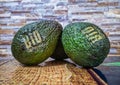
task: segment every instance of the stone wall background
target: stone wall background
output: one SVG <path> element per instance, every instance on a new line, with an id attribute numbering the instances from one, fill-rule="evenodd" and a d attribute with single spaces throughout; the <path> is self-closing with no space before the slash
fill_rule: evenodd
<path id="1" fill-rule="evenodd" d="M 109 55 L 110 56 L 120 56 L 120 0 L 0 0 L 0 57 L 7 56 L 11 56 L 11 50 L 10 48 L 13 37 L 20 27 L 21 27 L 28 23 L 40 20 L 41 19 L 50 19 L 59 21 L 63 26 L 63 27 L 69 23 L 74 22 L 81 21 L 90 22 L 95 24 L 102 28 L 103 30 L 107 35 L 110 40 L 111 44 L 111 49 Z"/>

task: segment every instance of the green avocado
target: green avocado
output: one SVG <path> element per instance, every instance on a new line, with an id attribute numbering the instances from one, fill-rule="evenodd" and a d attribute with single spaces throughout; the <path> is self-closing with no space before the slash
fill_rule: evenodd
<path id="1" fill-rule="evenodd" d="M 42 62 L 52 55 L 54 51 L 58 41 L 60 35 L 62 31 L 62 26 L 58 22 L 50 20 L 42 20 L 38 22 L 34 22 L 26 25 L 19 29 L 17 33 L 15 35 L 12 42 L 11 49 L 12 53 L 16 60 L 17 60 L 21 63 L 25 65 L 36 65 Z"/>
<path id="2" fill-rule="evenodd" d="M 62 41 L 64 49 L 66 53 L 71 59 L 72 60 L 77 64 L 84 67 L 95 67 L 101 64 L 107 56 L 109 52 L 110 47 L 110 43 L 109 40 L 102 30 L 97 26 L 94 24 L 86 22 L 77 22 L 69 24 L 64 28 L 64 29 L 62 33 Z"/>
<path id="3" fill-rule="evenodd" d="M 63 48 L 62 41 L 61 40 L 61 36 L 60 36 L 55 50 L 51 56 L 51 58 L 55 59 L 56 60 L 63 60 L 67 58 L 68 58 L 68 57 L 65 52 Z"/>

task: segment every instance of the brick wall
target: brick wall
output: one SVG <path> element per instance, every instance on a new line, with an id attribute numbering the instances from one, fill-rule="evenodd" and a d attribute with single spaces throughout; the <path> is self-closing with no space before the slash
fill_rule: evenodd
<path id="1" fill-rule="evenodd" d="M 63 26 L 63 27 L 69 23 L 74 22 L 80 21 L 91 22 L 97 25 L 103 29 L 103 30 L 108 36 L 110 40 L 111 44 L 111 48 L 109 56 L 120 56 L 120 0 L 0 0 L 0 56 L 11 56 L 11 52 L 10 48 L 11 46 L 11 42 L 15 33 L 16 33 L 18 29 L 28 23 L 40 20 L 41 19 L 50 19 L 59 21 Z"/>

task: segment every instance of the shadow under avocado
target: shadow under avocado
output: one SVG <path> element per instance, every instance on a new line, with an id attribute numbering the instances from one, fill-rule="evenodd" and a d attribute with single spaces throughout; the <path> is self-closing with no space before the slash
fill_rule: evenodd
<path id="1" fill-rule="evenodd" d="M 92 70 L 96 73 L 97 73 L 98 76 L 103 80 L 104 80 L 104 82 L 108 83 L 107 79 L 103 73 L 99 70 L 95 68 L 92 68 Z"/>

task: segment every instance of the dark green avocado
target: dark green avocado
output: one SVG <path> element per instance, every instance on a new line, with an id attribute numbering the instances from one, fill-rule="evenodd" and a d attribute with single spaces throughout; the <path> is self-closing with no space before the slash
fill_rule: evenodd
<path id="1" fill-rule="evenodd" d="M 58 60 L 63 60 L 67 58 L 68 58 L 68 57 L 65 52 L 63 48 L 62 41 L 61 40 L 61 36 L 60 36 L 55 50 L 51 56 L 53 59 Z"/>
<path id="2" fill-rule="evenodd" d="M 65 51 L 68 56 L 69 57 L 77 64 L 84 67 L 95 67 L 101 64 L 107 56 L 108 52 L 109 54 L 110 44 L 109 39 L 107 37 L 104 33 L 99 27 L 94 24 L 86 22 L 76 22 L 74 23 L 68 24 L 64 29 L 62 33 L 62 40 L 63 46 Z"/>
<path id="3" fill-rule="evenodd" d="M 13 39 L 11 47 L 12 53 L 15 58 L 16 59 L 21 63 L 27 65 L 36 65 L 42 62 L 52 55 L 54 51 L 60 35 L 62 30 L 62 26 L 58 22 L 50 20 L 42 20 L 38 22 L 34 22 L 26 25 L 19 29 L 17 33 L 15 35 Z"/>

